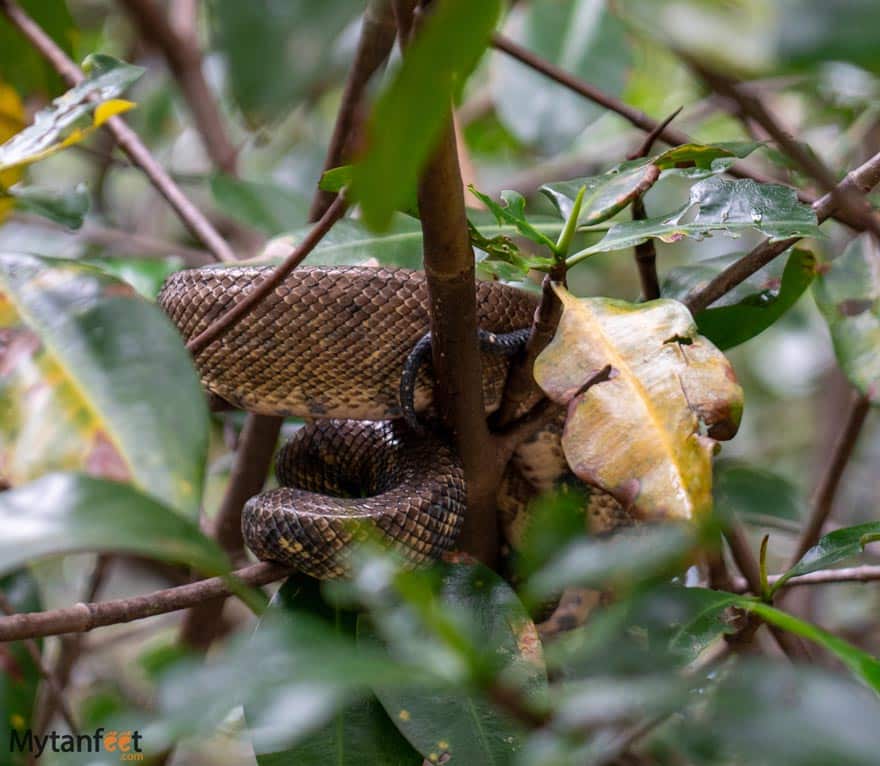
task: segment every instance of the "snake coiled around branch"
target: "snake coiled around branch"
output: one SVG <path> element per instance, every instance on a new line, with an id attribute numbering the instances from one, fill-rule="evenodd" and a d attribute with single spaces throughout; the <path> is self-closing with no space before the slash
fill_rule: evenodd
<path id="1" fill-rule="evenodd" d="M 459 462 L 449 446 L 432 436 L 418 438 L 401 421 L 400 382 L 406 359 L 429 328 L 428 297 L 423 273 L 399 269 L 364 267 L 302 267 L 294 271 L 244 319 L 194 357 L 206 390 L 236 407 L 259 414 L 302 417 L 311 420 L 279 455 L 277 473 L 281 488 L 261 493 L 249 501 L 242 516 L 246 544 L 262 559 L 280 562 L 322 579 L 345 574 L 348 543 L 368 530 L 377 532 L 414 564 L 436 557 L 454 544 L 464 509 L 464 485 Z M 264 280 L 272 267 L 197 268 L 172 274 L 161 291 L 159 302 L 187 340 L 196 336 Z M 507 334 L 530 326 L 537 304 L 536 296 L 498 282 L 477 283 L 478 326 L 487 333 Z M 513 465 L 522 473 L 512 484 L 525 480 L 538 489 L 566 470 L 556 434 L 539 435 L 514 458 Z M 482 356 L 484 399 L 488 413 L 498 407 L 503 392 L 509 359 L 485 351 Z M 414 393 L 415 412 L 425 412 L 431 408 L 432 379 L 423 368 L 417 378 Z"/>

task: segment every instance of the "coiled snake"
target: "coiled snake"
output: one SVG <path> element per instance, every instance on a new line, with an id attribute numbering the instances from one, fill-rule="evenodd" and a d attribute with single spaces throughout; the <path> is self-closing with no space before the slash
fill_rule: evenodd
<path id="1" fill-rule="evenodd" d="M 246 543 L 259 558 L 286 564 L 321 579 L 344 575 L 349 543 L 370 526 L 414 565 L 437 556 L 453 545 L 463 518 L 465 491 L 461 468 L 452 449 L 436 436 L 415 434 L 402 422 L 399 387 L 405 360 L 428 329 L 428 297 L 423 273 L 397 269 L 362 267 L 301 267 L 293 272 L 242 321 L 195 356 L 195 362 L 207 390 L 236 407 L 259 414 L 302 417 L 310 420 L 281 451 L 275 465 L 280 487 L 254 496 L 243 510 L 243 530 Z M 263 280 L 271 267 L 198 268 L 176 273 L 166 281 L 158 300 L 187 340 L 197 335 Z M 566 470 L 556 427 L 537 436 L 519 450 L 499 501 L 509 520 L 516 516 L 524 485 L 541 490 Z M 537 302 L 534 296 L 498 282 L 477 283 L 478 326 L 492 333 L 507 333 L 530 326 Z M 489 412 L 499 405 L 509 362 L 503 356 L 482 353 L 484 398 Z M 431 376 L 422 369 L 415 383 L 414 402 L 417 413 L 431 408 Z"/>

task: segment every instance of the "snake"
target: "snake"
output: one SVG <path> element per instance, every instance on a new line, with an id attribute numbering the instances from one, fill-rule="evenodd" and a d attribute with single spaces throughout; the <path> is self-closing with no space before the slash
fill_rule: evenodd
<path id="1" fill-rule="evenodd" d="M 300 418 L 307 421 L 281 449 L 275 461 L 278 486 L 253 496 L 242 510 L 244 542 L 259 559 L 283 564 L 322 580 L 348 576 L 355 543 L 373 535 L 396 552 L 412 567 L 436 559 L 454 546 L 465 512 L 466 490 L 462 466 L 452 446 L 442 435 L 414 426 L 401 395 L 401 379 L 410 376 L 411 408 L 420 419 L 433 412 L 433 380 L 429 366 L 420 364 L 429 327 L 429 297 L 424 272 L 378 266 L 302 266 L 294 270 L 243 319 L 196 354 L 193 359 L 204 388 L 216 399 L 253 414 Z M 190 341 L 262 283 L 272 271 L 271 265 L 191 268 L 174 273 L 165 281 L 157 300 L 185 339 Z M 521 535 L 524 498 L 549 487 L 568 470 L 560 446 L 561 423 L 554 423 L 518 448 L 499 491 L 498 506 L 510 537 Z M 476 281 L 477 323 L 482 335 L 505 336 L 530 328 L 537 305 L 537 296 L 500 281 Z M 483 347 L 481 354 L 483 394 L 487 415 L 500 406 L 511 357 Z M 608 504 L 595 513 L 614 512 Z"/>

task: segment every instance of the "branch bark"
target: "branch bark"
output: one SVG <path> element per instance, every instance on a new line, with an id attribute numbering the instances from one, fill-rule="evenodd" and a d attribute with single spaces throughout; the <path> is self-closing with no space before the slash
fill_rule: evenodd
<path id="1" fill-rule="evenodd" d="M 204 214 L 194 205 L 152 155 L 133 130 L 118 116 L 114 116 L 105 123 L 106 128 L 112 132 L 119 146 L 145 174 L 153 185 L 174 209 L 178 216 L 197 239 L 202 242 L 217 260 L 224 262 L 234 262 L 236 258 L 230 247 Z M 0 0 L 0 10 L 69 85 L 74 86 L 84 79 L 84 74 L 44 30 L 13 0 Z"/>
<path id="2" fill-rule="evenodd" d="M 684 302 L 693 314 L 703 310 L 799 241 L 800 237 L 793 237 L 778 242 L 764 241 L 757 246 L 748 254 L 717 275 L 705 288 L 690 295 Z M 880 153 L 878 153 L 846 176 L 834 189 L 856 191 L 864 194 L 870 191 L 880 182 Z M 828 193 L 817 200 L 812 206 L 820 223 L 835 215 L 836 195 Z"/>

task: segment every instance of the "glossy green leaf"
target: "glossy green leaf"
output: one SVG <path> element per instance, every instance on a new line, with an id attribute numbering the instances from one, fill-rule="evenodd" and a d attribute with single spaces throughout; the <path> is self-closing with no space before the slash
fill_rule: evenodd
<path id="1" fill-rule="evenodd" d="M 307 263 L 317 265 L 345 265 L 371 263 L 415 269 L 422 269 L 422 234 L 419 222 L 408 216 L 397 214 L 393 217 L 390 230 L 383 234 L 371 233 L 362 223 L 352 219 L 344 219 L 338 222 L 322 240 L 308 258 Z M 290 252 L 309 232 L 310 228 L 304 228 L 288 234 L 280 236 L 269 242 L 258 259 L 263 262 L 277 262 Z M 518 233 L 516 227 L 510 224 L 498 225 L 472 213 L 471 220 L 477 224 L 482 237 L 489 238 L 500 236 L 512 237 Z M 559 233 L 562 225 L 557 221 L 544 220 L 532 221 L 532 226 L 552 237 Z"/>
<path id="2" fill-rule="evenodd" d="M 614 96 L 620 96 L 628 80 L 631 63 L 630 47 L 624 24 L 614 11 L 613 4 L 604 0 L 535 0 L 522 11 L 511 14 L 504 28 L 504 33 L 531 51 Z M 592 122 L 604 114 L 604 109 L 536 72 L 503 53 L 498 52 L 493 55 L 493 101 L 503 124 L 521 141 L 552 151 L 564 148 Z"/>
<path id="3" fill-rule="evenodd" d="M 520 235 L 548 248 L 553 253 L 556 249 L 556 243 L 540 230 L 535 228 L 527 219 L 525 213 L 525 198 L 518 192 L 507 190 L 501 192 L 502 205 L 487 195 L 482 193 L 470 186 L 469 191 L 482 201 L 495 217 L 499 225 L 506 223 L 513 225 Z"/>
<path id="4" fill-rule="evenodd" d="M 308 218 L 308 200 L 302 195 L 292 190 L 273 183 L 246 181 L 218 173 L 211 180 L 211 189 L 214 200 L 220 210 L 236 220 L 260 230 L 269 235 L 276 235 L 304 225 Z"/>
<path id="5" fill-rule="evenodd" d="M 79 184 L 75 188 L 62 191 L 41 187 L 17 185 L 6 191 L 14 200 L 16 208 L 39 215 L 74 230 L 81 227 L 90 206 L 89 194 L 84 184 Z"/>
<path id="6" fill-rule="evenodd" d="M 0 543 L 0 572 L 9 572 L 42 556 L 88 551 L 100 551 L 135 554 L 192 567 L 205 574 L 218 575 L 228 571 L 228 561 L 216 543 L 202 534 L 196 524 L 128 485 L 73 473 L 53 473 L 22 486 L 0 493 L 0 525 L 4 530 Z"/>
<path id="7" fill-rule="evenodd" d="M 697 239 L 719 232 L 734 237 L 747 230 L 756 230 L 766 235 L 773 241 L 794 237 L 821 236 L 815 214 L 810 207 L 799 201 L 795 191 L 789 187 L 771 184 L 759 184 L 749 179 L 728 180 L 713 176 L 697 183 L 691 189 L 689 202 L 670 215 L 621 223 L 614 226 L 600 242 L 572 256 L 569 262 L 575 262 L 592 254 L 629 248 L 653 238 L 666 242 L 674 242 L 686 237 Z"/>
<path id="8" fill-rule="evenodd" d="M 700 334 L 706 336 L 722 350 L 736 346 L 758 335 L 771 326 L 793 306 L 810 285 L 818 272 L 816 257 L 808 251 L 793 248 L 780 278 L 758 272 L 745 283 L 739 285 L 736 295 L 727 295 L 711 307 L 697 314 L 696 319 Z M 734 255 L 711 259 L 677 269 L 669 273 L 664 281 L 663 295 L 681 300 L 693 289 L 699 289 L 741 255 Z"/>
<path id="9" fill-rule="evenodd" d="M 0 14 L 0 70 L 3 80 L 11 84 L 22 94 L 39 94 L 45 97 L 53 97 L 64 90 L 64 84 L 54 69 L 5 17 Z M 65 0 L 20 0 L 19 4 L 65 53 L 72 54 L 77 31 Z"/>
<path id="10" fill-rule="evenodd" d="M 25 766 L 28 762 L 28 753 L 13 752 L 8 746 L 12 730 L 22 736 L 32 725 L 32 719 L 40 678 L 40 671 L 23 642 L 0 643 L 0 739 L 3 745 L 0 749 L 0 766 Z M 27 570 L 21 570 L 0 579 L 0 590 L 16 613 L 39 611 L 42 607 L 36 580 Z"/>
<path id="11" fill-rule="evenodd" d="M 103 477 L 127 481 L 181 513 L 196 516 L 200 502 L 208 435 L 208 414 L 199 380 L 177 330 L 158 307 L 142 299 L 125 283 L 82 263 L 6 253 L 0 256 L 0 328 L 4 339 L 0 385 L 0 456 L 5 480 L 16 486 L 50 471 L 79 470 Z"/>
<path id="12" fill-rule="evenodd" d="M 715 511 L 723 518 L 734 517 L 757 523 L 769 518 L 780 518 L 799 522 L 806 512 L 807 504 L 801 492 L 788 480 L 761 467 L 737 460 L 722 459 L 716 461 L 714 467 L 713 493 Z"/>
<path id="13" fill-rule="evenodd" d="M 860 555 L 866 543 L 880 536 L 880 522 L 871 522 L 864 524 L 842 528 L 825 535 L 811 548 L 802 557 L 792 568 L 785 572 L 773 586 L 772 592 L 776 592 L 789 579 L 832 566 L 844 560 Z"/>
<path id="14" fill-rule="evenodd" d="M 696 660 L 702 652 L 723 635 L 735 632 L 737 626 L 731 623 L 727 608 L 734 605 L 735 597 L 731 594 L 724 592 L 698 588 L 680 588 L 680 593 L 692 601 L 695 608 L 693 613 L 687 621 L 680 625 L 670 641 L 670 649 L 690 661 Z"/>
<path id="15" fill-rule="evenodd" d="M 355 644 L 356 614 L 335 609 L 323 602 L 318 581 L 292 576 L 279 591 L 262 618 L 252 640 L 235 648 L 237 662 L 264 663 L 267 651 L 275 664 L 275 670 L 268 669 L 255 680 L 241 678 L 244 668 L 226 673 L 230 694 L 226 704 L 243 703 L 259 764 L 301 764 L 322 763 L 355 764 L 374 754 L 368 762 L 396 764 L 419 759 L 389 721 L 369 691 L 369 685 L 382 682 L 393 685 L 414 683 L 426 677 L 421 669 L 390 662 L 381 648 Z M 206 685 L 207 679 L 197 681 L 197 685 Z"/>
<path id="16" fill-rule="evenodd" d="M 867 234 L 851 242 L 842 255 L 833 261 L 815 283 L 814 294 L 817 304 L 829 325 L 836 355 L 841 368 L 855 387 L 875 404 L 880 401 L 880 269 L 877 264 L 880 259 L 880 252 Z"/>
<path id="17" fill-rule="evenodd" d="M 118 98 L 130 85 L 140 78 L 144 70 L 102 54 L 92 54 L 82 64 L 87 76 L 84 81 L 53 101 L 51 105 L 35 115 L 33 124 L 0 146 L 0 170 L 36 162 L 66 147 L 79 142 L 111 117 L 133 107 L 132 103 Z"/>
<path id="18" fill-rule="evenodd" d="M 488 673 L 528 695 L 541 695 L 546 689 L 546 675 L 536 630 L 524 607 L 508 584 L 496 574 L 481 564 L 453 564 L 440 568 L 442 577 L 438 596 L 419 587 L 424 578 L 405 574 L 396 582 L 404 597 L 405 607 L 389 611 L 372 609 L 373 621 L 393 656 L 428 656 L 432 642 L 439 640 L 461 661 L 478 663 Z M 464 686 L 453 687 L 434 685 L 406 688 L 377 683 L 374 689 L 384 708 L 397 727 L 425 759 L 439 759 L 448 753 L 454 763 L 507 764 L 523 740 L 520 728 L 481 695 Z M 379 640 L 371 625 L 361 618 L 358 625 L 358 643 L 372 645 Z M 419 638 L 420 632 L 402 628 L 414 619 L 428 633 Z"/>
<path id="19" fill-rule="evenodd" d="M 378 98 L 366 128 L 366 153 L 354 167 L 351 189 L 352 195 L 360 204 L 365 223 L 374 230 L 385 230 L 390 225 L 393 213 L 414 196 L 419 173 L 445 125 L 453 96 L 461 91 L 465 81 L 478 62 L 487 45 L 500 11 L 500 0 L 486 0 L 476 4 L 467 0 L 449 0 L 431 8 L 414 39 L 409 45 L 403 62 L 390 84 Z"/>
<path id="20" fill-rule="evenodd" d="M 309 0 L 289 0 L 280 3 L 269 0 L 210 0 L 209 6 L 213 44 L 224 54 L 228 65 L 229 85 L 235 102 L 253 125 L 281 117 L 294 109 L 309 93 L 310 87 L 324 75 L 332 62 L 334 43 L 348 24 L 363 10 L 363 3 L 338 0 L 316 3 Z"/>
<path id="21" fill-rule="evenodd" d="M 637 530 L 624 530 L 607 539 L 586 538 L 574 541 L 560 550 L 528 581 L 526 593 L 529 603 L 538 603 L 559 593 L 567 587 L 585 587 L 627 589 L 641 582 L 672 576 L 684 567 L 696 543 L 696 536 L 693 529 L 681 524 L 668 523 Z"/>

